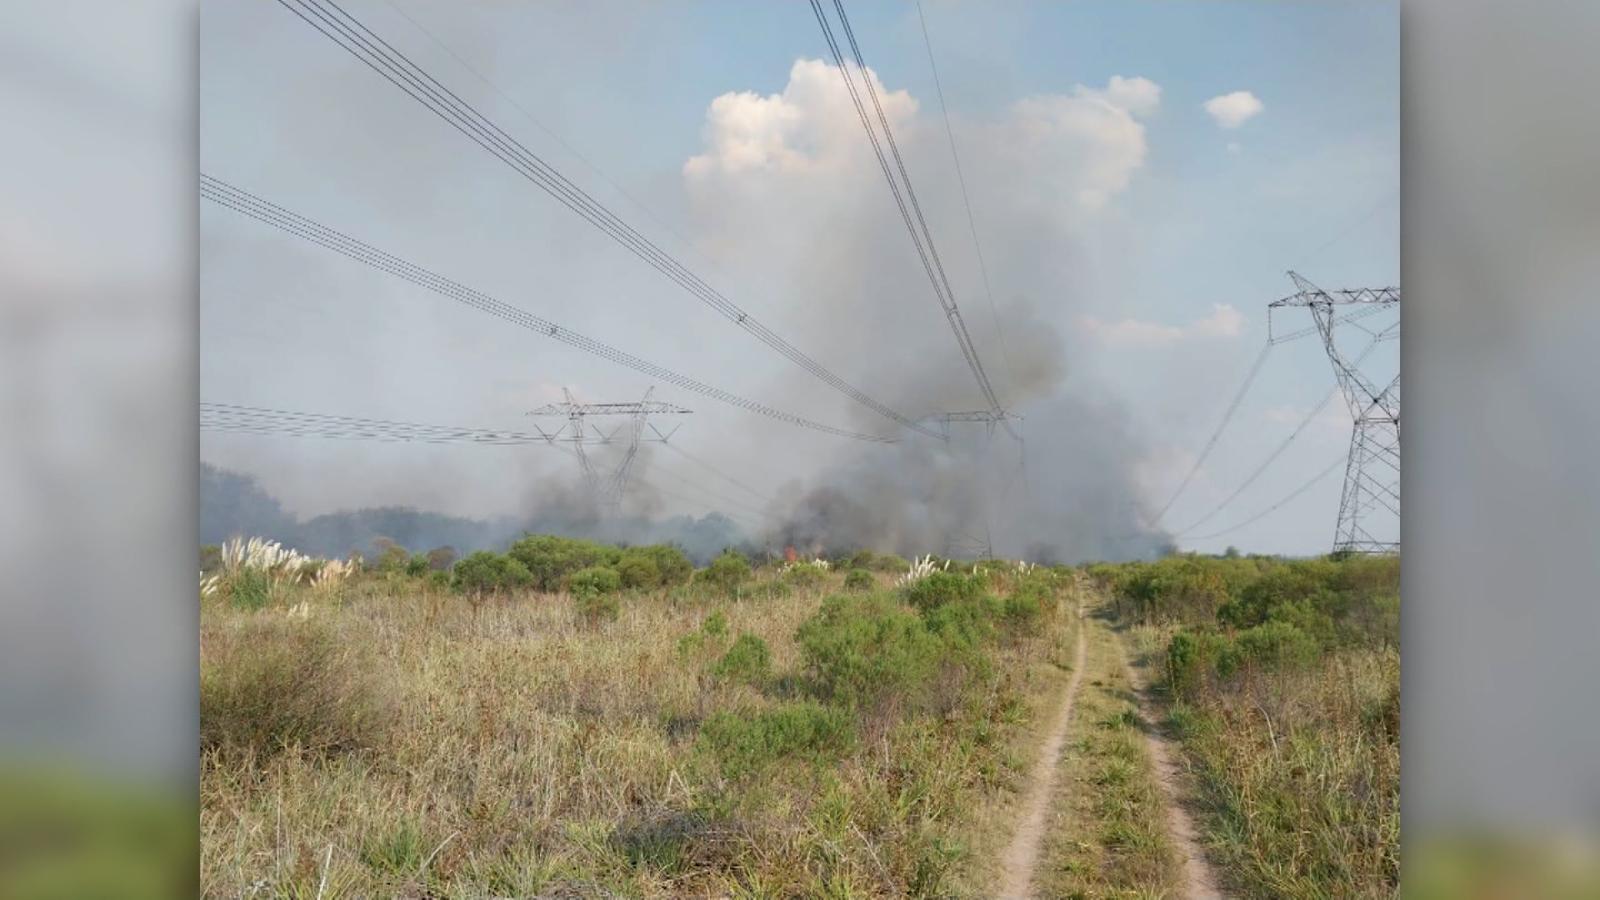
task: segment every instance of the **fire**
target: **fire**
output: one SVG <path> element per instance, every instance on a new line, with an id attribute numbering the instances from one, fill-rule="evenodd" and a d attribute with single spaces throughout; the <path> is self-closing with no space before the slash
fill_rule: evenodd
<path id="1" fill-rule="evenodd" d="M 792 546 L 786 546 L 784 553 L 786 562 L 797 562 L 798 556 L 796 549 Z"/>

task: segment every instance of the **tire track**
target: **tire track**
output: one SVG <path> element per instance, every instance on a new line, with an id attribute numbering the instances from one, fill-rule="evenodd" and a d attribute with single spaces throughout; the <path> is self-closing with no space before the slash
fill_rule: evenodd
<path id="1" fill-rule="evenodd" d="M 1058 771 L 1060 758 L 1070 729 L 1073 707 L 1086 663 L 1087 637 L 1081 602 L 1078 608 L 1078 631 L 1072 675 L 1060 707 L 1029 778 L 1019 826 L 1002 858 L 1001 883 L 997 896 L 1009 900 L 1017 900 L 1028 897 L 1046 829 L 1046 821 Z"/>
<path id="2" fill-rule="evenodd" d="M 1157 783 L 1165 805 L 1167 826 L 1173 849 L 1180 859 L 1184 883 L 1183 897 L 1193 900 L 1221 900 L 1225 895 L 1221 892 L 1216 874 L 1205 858 L 1197 829 L 1181 803 L 1182 777 L 1175 759 L 1179 751 L 1155 724 L 1160 720 L 1141 673 L 1131 663 L 1122 640 L 1119 636 L 1116 641 L 1129 682 L 1137 696 L 1138 711 Z"/>

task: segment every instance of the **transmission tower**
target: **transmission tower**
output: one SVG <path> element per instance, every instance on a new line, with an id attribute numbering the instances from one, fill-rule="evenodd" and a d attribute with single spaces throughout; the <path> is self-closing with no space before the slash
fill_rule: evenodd
<path id="1" fill-rule="evenodd" d="M 1293 271 L 1288 273 L 1298 292 L 1268 305 L 1269 340 L 1288 340 L 1272 337 L 1272 311 L 1284 307 L 1307 307 L 1332 364 L 1338 385 L 1350 408 L 1353 427 L 1333 550 L 1337 552 L 1374 553 L 1396 552 L 1399 548 L 1398 532 L 1394 541 L 1376 538 L 1369 526 L 1371 515 L 1386 510 L 1398 520 L 1400 513 L 1400 384 L 1398 371 L 1382 389 L 1361 371 L 1358 365 L 1345 357 L 1335 339 L 1337 326 L 1349 325 L 1370 335 L 1374 344 L 1399 338 L 1399 320 L 1377 332 L 1353 322 L 1387 308 L 1399 309 L 1399 287 L 1325 291 Z M 1338 317 L 1336 307 L 1361 306 L 1360 312 Z"/>
<path id="2" fill-rule="evenodd" d="M 618 512 L 641 441 L 666 443 L 679 427 L 663 433 L 647 418 L 652 415 L 679 415 L 692 413 L 689 409 L 650 399 L 653 389 L 647 390 L 642 400 L 634 402 L 584 403 L 576 401 L 568 389 L 563 388 L 565 401 L 546 404 L 529 412 L 533 416 L 560 416 L 568 420 L 550 436 L 548 440 L 570 443 L 580 463 L 586 488 L 595 499 L 598 507 L 608 517 L 614 518 Z M 623 445 L 622 457 L 608 474 L 601 473 L 587 452 L 589 445 Z M 614 427 L 608 432 L 589 419 L 627 417 L 628 421 Z"/>
<path id="3" fill-rule="evenodd" d="M 1019 448 L 1023 447 L 1021 434 L 1012 427 L 1012 421 L 1020 422 L 1022 417 L 1002 409 L 986 409 L 941 413 L 927 416 L 918 421 L 936 426 L 948 444 L 952 424 L 983 424 L 985 431 L 985 451 L 990 445 L 997 427 L 1003 428 L 1018 441 Z M 961 559 L 990 559 L 994 557 L 992 542 L 992 524 L 985 520 L 981 531 L 972 530 L 953 533 L 947 537 L 943 555 L 948 558 Z"/>

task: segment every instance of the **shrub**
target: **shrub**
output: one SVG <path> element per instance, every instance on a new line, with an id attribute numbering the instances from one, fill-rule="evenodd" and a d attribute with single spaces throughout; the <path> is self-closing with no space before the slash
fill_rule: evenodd
<path id="1" fill-rule="evenodd" d="M 758 684 L 769 678 L 771 667 L 771 656 L 767 645 L 757 636 L 746 633 L 739 637 L 713 668 L 713 675 L 750 684 Z"/>
<path id="2" fill-rule="evenodd" d="M 720 610 L 712 613 L 707 617 L 702 626 L 702 630 L 707 636 L 716 637 L 723 637 L 727 632 L 727 618 Z"/>
<path id="3" fill-rule="evenodd" d="M 1002 607 L 998 600 L 987 594 L 980 593 L 972 598 L 948 602 L 935 607 L 922 616 L 930 632 L 940 637 L 948 648 L 964 651 L 976 651 L 982 643 L 993 637 L 995 621 L 1001 617 Z"/>
<path id="4" fill-rule="evenodd" d="M 598 593 L 586 591 L 572 595 L 579 617 L 588 624 L 594 625 L 604 621 L 613 621 L 620 615 L 620 604 L 616 596 L 610 593 Z"/>
<path id="5" fill-rule="evenodd" d="M 907 585 L 903 590 L 907 602 L 923 614 L 929 613 L 941 606 L 950 603 L 975 600 L 984 594 L 984 583 L 979 577 L 942 571 L 936 571 Z"/>
<path id="6" fill-rule="evenodd" d="M 225 628 L 207 633 L 202 641 L 200 675 L 200 738 L 202 749 L 228 751 L 250 750 L 265 756 L 291 749 L 314 754 L 334 754 L 380 746 L 393 721 L 394 707 L 380 689 L 382 683 L 358 645 L 343 642 L 322 622 L 259 616 L 245 618 Z"/>
<path id="7" fill-rule="evenodd" d="M 645 556 L 653 562 L 657 570 L 660 586 L 672 586 L 688 583 L 694 572 L 693 565 L 681 549 L 668 543 L 643 547 L 630 552 Z"/>
<path id="8" fill-rule="evenodd" d="M 867 569 L 873 567 L 875 560 L 875 554 L 870 550 L 863 549 L 857 551 L 849 557 L 846 566 L 852 569 Z"/>
<path id="9" fill-rule="evenodd" d="M 1189 697 L 1209 682 L 1211 673 L 1215 672 L 1219 659 L 1224 658 L 1229 647 L 1229 642 L 1216 634 L 1180 631 L 1170 639 L 1167 650 L 1167 678 L 1169 687 L 1176 696 Z M 1225 669 L 1231 664 L 1224 662 Z"/>
<path id="10" fill-rule="evenodd" d="M 387 573 L 394 573 L 404 571 L 411 558 L 409 552 L 402 546 L 387 537 L 378 537 L 373 540 L 371 545 L 374 559 L 373 568 L 380 572 Z"/>
<path id="11" fill-rule="evenodd" d="M 221 549 L 220 545 L 201 545 L 199 560 L 199 569 L 202 573 L 211 574 L 221 569 L 223 565 Z"/>
<path id="12" fill-rule="evenodd" d="M 1002 602 L 1001 615 L 1008 630 L 1017 633 L 1032 629 L 1043 616 L 1044 608 L 1036 597 L 1025 593 L 1014 592 Z"/>
<path id="13" fill-rule="evenodd" d="M 801 625 L 796 635 L 807 670 L 817 694 L 849 705 L 866 707 L 902 699 L 916 700 L 941 658 L 943 647 L 940 639 L 929 631 L 920 617 L 896 605 L 888 595 L 829 597 L 817 613 Z"/>
<path id="14" fill-rule="evenodd" d="M 228 581 L 228 585 L 230 601 L 234 607 L 245 610 L 258 610 L 266 606 L 271 599 L 273 588 L 273 581 L 268 573 L 260 569 L 252 567 L 244 567 L 237 570 Z"/>
<path id="15" fill-rule="evenodd" d="M 713 560 L 707 568 L 697 573 L 696 579 L 728 593 L 735 593 L 751 576 L 751 568 L 745 557 L 736 551 L 730 549 L 725 551 Z"/>
<path id="16" fill-rule="evenodd" d="M 622 586 L 632 589 L 648 589 L 658 587 L 661 582 L 661 576 L 654 559 L 647 555 L 632 551 L 625 551 L 617 566 L 616 570 L 620 577 Z"/>
<path id="17" fill-rule="evenodd" d="M 851 591 L 867 591 L 875 588 L 876 582 L 871 573 L 866 568 L 856 568 L 849 571 L 845 577 L 844 588 Z"/>
<path id="18" fill-rule="evenodd" d="M 700 735 L 703 746 L 719 759 L 725 777 L 737 778 L 760 771 L 779 761 L 796 759 L 813 762 L 822 762 L 838 757 L 849 750 L 854 741 L 853 724 L 847 712 L 810 702 L 787 705 L 759 713 L 743 715 L 724 711 L 713 714 L 703 724 Z"/>
<path id="19" fill-rule="evenodd" d="M 429 551 L 426 555 L 429 568 L 435 571 L 448 571 L 458 558 L 458 552 L 452 546 L 440 546 Z"/>
<path id="20" fill-rule="evenodd" d="M 527 568 L 532 577 L 534 586 L 543 591 L 552 592 L 562 589 L 568 576 L 585 568 L 615 565 L 620 559 L 621 551 L 616 548 L 585 540 L 549 535 L 528 535 L 512 544 L 507 553 Z"/>
<path id="21" fill-rule="evenodd" d="M 1271 669 L 1304 667 L 1317 660 L 1321 649 L 1316 639 L 1288 622 L 1271 621 L 1239 633 L 1234 641 L 1238 666 L 1250 666 Z"/>
<path id="22" fill-rule="evenodd" d="M 569 577 L 568 586 L 570 592 L 577 597 L 607 595 L 617 592 L 622 586 L 622 578 L 616 569 L 600 566 L 593 566 L 576 571 Z"/>
<path id="23" fill-rule="evenodd" d="M 871 568 L 879 572 L 901 574 L 909 570 L 910 564 L 904 557 L 892 554 L 884 554 L 873 557 Z"/>
<path id="24" fill-rule="evenodd" d="M 785 582 L 792 587 L 802 590 L 814 589 L 819 586 L 825 581 L 826 573 L 822 568 L 809 564 L 797 564 L 789 567 L 784 573 Z"/>
<path id="25" fill-rule="evenodd" d="M 450 573 L 446 571 L 429 571 L 426 577 L 426 583 L 429 589 L 441 592 L 449 590 L 452 584 L 452 578 Z"/>
<path id="26" fill-rule="evenodd" d="M 452 581 L 457 591 L 476 595 L 505 593 L 531 585 L 534 579 L 521 562 L 508 556 L 487 551 L 477 551 L 454 565 Z"/>
<path id="27" fill-rule="evenodd" d="M 413 554 L 406 563 L 405 568 L 406 574 L 413 577 L 422 577 L 430 571 L 429 558 L 423 554 Z"/>

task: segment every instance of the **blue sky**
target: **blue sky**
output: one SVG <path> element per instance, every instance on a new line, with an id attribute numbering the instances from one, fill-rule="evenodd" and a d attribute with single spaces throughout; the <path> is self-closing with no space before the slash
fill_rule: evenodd
<path id="1" fill-rule="evenodd" d="M 1048 334 L 1063 372 L 1053 390 L 1108 412 L 1125 437 L 1104 451 L 1125 465 L 1131 503 L 1153 512 L 1182 478 L 1265 340 L 1265 304 L 1292 290 L 1283 270 L 1293 267 L 1325 287 L 1399 284 L 1399 19 L 1394 3 L 926 3 L 924 7 L 1006 342 Z M 948 358 L 955 384 L 962 367 L 856 123 L 822 97 L 838 74 L 795 67 L 827 53 L 810 8 L 800 4 L 433 4 L 396 0 L 346 8 L 756 315 L 847 376 L 876 386 L 906 359 Z M 446 274 L 712 382 L 823 419 L 855 416 L 846 400 L 794 377 L 745 337 L 672 289 L 277 5 L 217 0 L 202 16 L 201 168 Z M 595 394 L 636 394 L 647 385 L 632 375 L 479 322 L 429 296 L 273 237 L 225 212 L 202 210 L 202 391 L 207 400 L 494 427 L 512 423 L 561 383 Z M 479 448 L 349 448 L 213 435 L 202 446 L 208 459 L 250 471 L 304 513 L 364 503 L 407 502 L 464 514 L 498 514 L 556 467 Z M 1005 362 L 978 276 L 915 4 L 853 3 L 848 12 L 865 57 L 896 109 L 896 132 L 980 351 L 1002 385 Z M 1329 363 L 1314 338 L 1275 348 L 1212 457 L 1162 524 L 1181 528 L 1222 500 L 1334 385 Z M 821 477 L 851 451 L 729 411 L 704 409 L 689 447 L 766 486 Z M 1340 454 L 1349 437 L 1337 400 L 1245 494 L 1196 533 L 1230 525 L 1280 499 Z M 1340 481 L 1337 473 L 1258 524 L 1194 548 L 1319 553 L 1331 542 Z M 1203 105 L 1231 92 L 1249 92 L 1260 111 L 1226 128 Z M 1060 466 L 1072 467 L 1076 436 L 1049 443 L 1050 422 L 1029 420 L 1040 435 L 1039 466 L 1060 446 Z M 515 469 L 515 489 L 473 473 L 505 463 Z M 765 148 L 757 163 L 737 156 L 742 141 Z M 971 404 L 954 386 L 939 403 Z"/>

